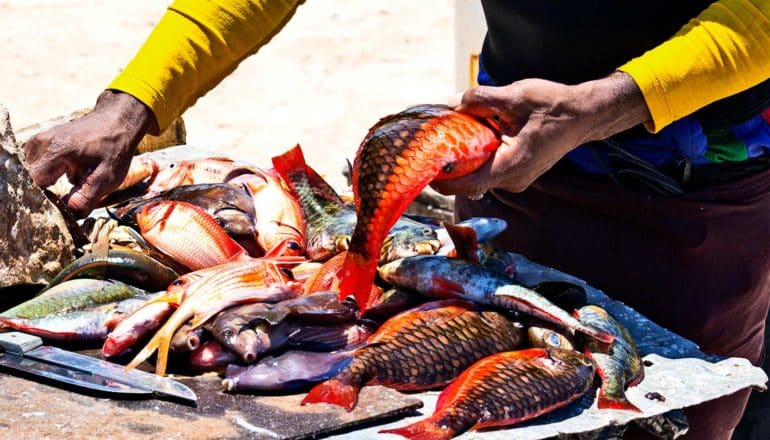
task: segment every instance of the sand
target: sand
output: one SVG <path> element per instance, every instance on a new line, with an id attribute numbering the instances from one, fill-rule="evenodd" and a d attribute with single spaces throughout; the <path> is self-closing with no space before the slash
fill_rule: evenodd
<path id="1" fill-rule="evenodd" d="M 417 103 L 446 101 L 454 92 L 454 1 L 415 2 L 404 0 L 380 1 L 313 1 L 299 7 L 295 16 L 278 35 L 184 114 L 188 130 L 188 143 L 268 166 L 270 157 L 300 143 L 310 163 L 339 188 L 344 182 L 341 172 L 347 158 L 351 159 L 369 127 L 382 117 Z M 0 0 L 0 44 L 3 60 L 0 70 L 0 102 L 9 108 L 14 126 L 19 128 L 81 108 L 92 107 L 96 97 L 127 64 L 165 11 L 168 2 L 144 0 L 129 2 Z"/>

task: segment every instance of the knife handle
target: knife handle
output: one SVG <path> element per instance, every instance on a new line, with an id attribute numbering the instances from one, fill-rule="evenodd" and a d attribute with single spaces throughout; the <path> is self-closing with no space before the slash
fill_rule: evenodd
<path id="1" fill-rule="evenodd" d="M 0 346 L 8 352 L 16 354 L 23 354 L 42 345 L 43 341 L 40 337 L 19 332 L 9 332 L 5 333 L 0 333 Z"/>

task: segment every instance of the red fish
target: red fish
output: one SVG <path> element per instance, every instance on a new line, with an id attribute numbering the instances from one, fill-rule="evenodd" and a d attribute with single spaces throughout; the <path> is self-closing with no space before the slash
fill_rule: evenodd
<path id="1" fill-rule="evenodd" d="M 410 439 L 431 440 L 448 439 L 468 429 L 476 430 L 510 425 L 531 419 L 568 404 L 581 396 L 590 388 L 594 375 L 594 364 L 579 352 L 566 350 L 533 348 L 525 350 L 500 353 L 486 357 L 472 365 L 439 395 L 435 411 L 432 416 L 405 427 L 379 431 L 400 435 Z"/>
<path id="2" fill-rule="evenodd" d="M 161 192 L 183 185 L 206 183 L 221 183 L 226 182 L 242 174 L 252 172 L 253 167 L 244 163 L 236 162 L 231 159 L 222 157 L 210 157 L 198 159 L 187 160 L 163 164 L 150 180 L 150 186 L 147 191 L 148 196 L 154 196 Z"/>
<path id="3" fill-rule="evenodd" d="M 481 120 L 440 105 L 418 105 L 382 119 L 371 129 L 363 141 L 356 156 L 352 176 L 356 207 L 357 223 L 351 239 L 349 253 L 341 272 L 340 297 L 354 295 L 362 313 L 369 307 L 374 299 L 370 294 L 382 245 L 387 233 L 420 191 L 432 181 L 460 177 L 478 169 L 500 145 L 499 135 L 496 129 Z"/>
<path id="4" fill-rule="evenodd" d="M 159 250 L 190 269 L 194 271 L 242 258 L 249 258 L 244 249 L 227 234 L 214 218 L 197 206 L 183 202 L 169 201 L 159 201 L 146 204 L 137 215 L 137 222 L 145 239 Z"/>
<path id="5" fill-rule="evenodd" d="M 472 303 L 456 300 L 443 300 L 424 304 L 395 316 L 386 321 L 367 341 L 366 345 L 354 353 L 354 359 L 338 376 L 314 387 L 303 400 L 302 404 L 323 402 L 340 406 L 350 411 L 356 406 L 360 387 L 366 384 L 380 384 L 394 389 L 411 391 L 433 389 L 448 384 L 470 365 L 488 355 L 517 348 L 523 338 L 522 330 L 502 314 L 492 311 L 481 311 Z"/>

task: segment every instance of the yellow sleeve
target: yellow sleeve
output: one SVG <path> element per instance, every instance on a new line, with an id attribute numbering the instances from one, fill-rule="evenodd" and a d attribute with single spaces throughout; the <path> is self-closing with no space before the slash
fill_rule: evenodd
<path id="1" fill-rule="evenodd" d="M 652 122 L 647 125 L 648 130 L 654 132 L 710 103 L 749 88 L 770 77 L 770 0 L 721 0 L 712 4 L 667 41 L 617 69 L 629 74 L 640 87 L 652 116 Z"/>
<path id="2" fill-rule="evenodd" d="M 164 130 L 172 120 L 194 104 L 197 99 L 215 86 L 238 66 L 241 60 L 255 52 L 283 27 L 303 0 L 176 0 L 171 4 L 142 47 L 126 67 L 107 88 L 131 94 L 153 110 L 160 131 Z"/>

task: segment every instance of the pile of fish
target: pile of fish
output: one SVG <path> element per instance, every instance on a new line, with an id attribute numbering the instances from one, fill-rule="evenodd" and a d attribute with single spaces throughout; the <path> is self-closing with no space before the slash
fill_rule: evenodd
<path id="1" fill-rule="evenodd" d="M 85 254 L 62 271 L 41 294 L 0 314 L 1 325 L 59 342 L 101 343 L 103 355 L 132 368 L 152 359 L 156 374 L 216 372 L 224 375 L 223 388 L 229 392 L 310 390 L 301 404 L 327 403 L 353 410 L 360 387 L 376 383 L 402 391 L 443 390 L 434 414 L 422 422 L 390 431 L 410 438 L 449 438 L 468 429 L 484 429 L 520 423 L 572 402 L 600 383 L 598 408 L 639 411 L 625 396 L 625 390 L 643 379 L 643 366 L 630 333 L 603 309 L 586 303 L 584 290 L 562 282 L 531 286 L 518 277 L 510 255 L 489 244 L 507 226 L 501 219 L 473 218 L 454 225 L 405 214 L 408 205 L 430 181 L 464 175 L 483 165 L 500 143 L 496 125 L 435 105 L 421 105 L 383 119 L 371 129 L 359 148 L 353 168 L 353 203 L 341 196 L 306 163 L 299 145 L 275 158 L 270 169 L 216 157 L 157 164 L 147 156 L 135 158 L 123 186 L 103 201 L 111 218 L 86 219 L 82 226 L 92 241 Z"/>

